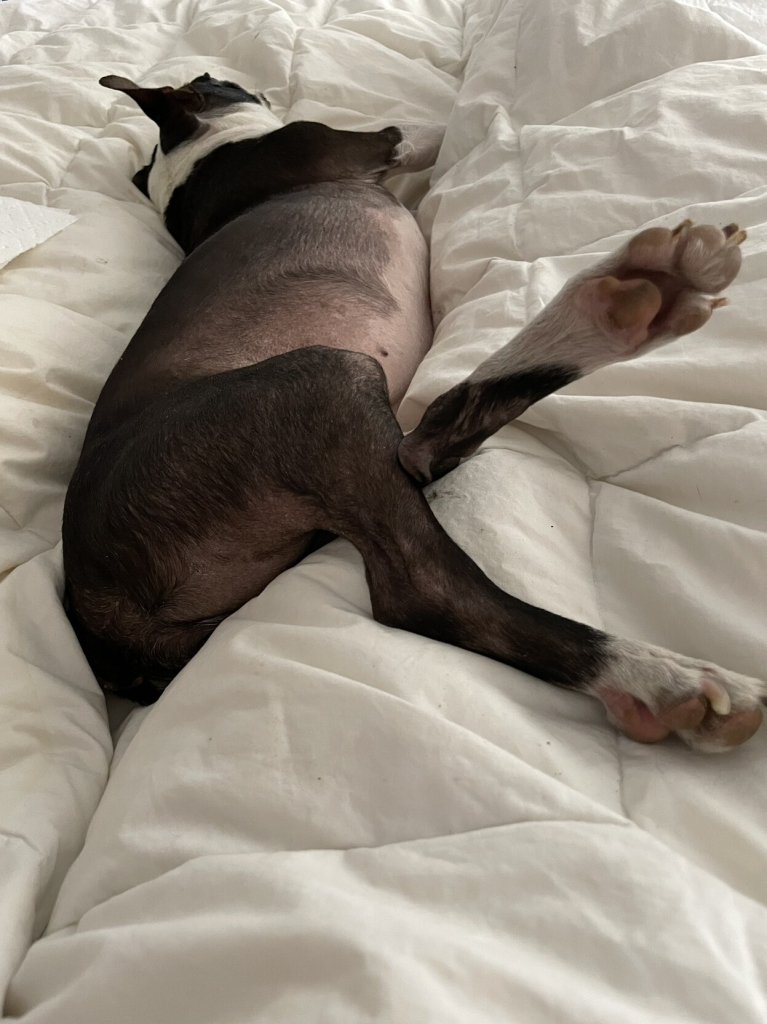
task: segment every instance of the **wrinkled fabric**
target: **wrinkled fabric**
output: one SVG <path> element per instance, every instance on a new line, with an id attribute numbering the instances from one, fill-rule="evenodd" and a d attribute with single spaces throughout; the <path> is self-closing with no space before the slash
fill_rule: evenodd
<path id="1" fill-rule="evenodd" d="M 389 1024 L 682 1024 L 762 1024 L 767 1017 L 767 730 L 724 757 L 697 756 L 675 742 L 645 748 L 615 735 L 599 705 L 479 656 L 374 623 L 360 556 L 340 540 L 311 555 L 225 622 L 154 707 L 131 712 L 111 739 L 104 702 L 62 613 L 59 526 L 63 496 L 99 387 L 180 256 L 155 212 L 129 181 L 153 147 L 153 127 L 126 98 L 97 87 L 98 76 L 114 71 L 157 86 L 208 71 L 265 92 L 280 115 L 357 129 L 399 120 L 447 120 L 448 132 L 436 169 L 398 184 L 431 241 L 436 340 L 399 411 L 403 427 L 536 314 L 570 275 L 644 226 L 693 219 L 748 228 L 745 263 L 724 307 L 702 331 L 636 361 L 604 369 L 538 404 L 427 493 L 443 525 L 504 589 L 554 611 L 756 676 L 766 674 L 767 513 L 767 187 L 764 182 L 767 19 L 758 1 L 404 0 L 279 0 L 13 0 L 0 6 L 0 195 L 73 212 L 77 221 L 0 272 L 0 651 L 0 976 L 7 1015 L 35 1024 L 252 1024 L 374 1021 Z"/>

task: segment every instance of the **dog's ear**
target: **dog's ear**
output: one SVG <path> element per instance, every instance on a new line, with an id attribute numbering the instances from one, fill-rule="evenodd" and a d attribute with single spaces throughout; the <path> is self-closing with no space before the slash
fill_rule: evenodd
<path id="1" fill-rule="evenodd" d="M 125 77 L 116 75 L 110 75 L 102 77 L 99 81 L 99 84 L 107 88 L 119 91 L 127 92 L 140 89 L 138 85 Z"/>
<path id="2" fill-rule="evenodd" d="M 148 88 L 140 86 L 124 76 L 111 75 L 100 78 L 100 84 L 104 87 L 123 92 L 136 102 L 143 112 L 155 122 L 160 129 L 160 147 L 166 153 L 182 142 L 194 135 L 200 126 L 196 113 L 204 109 L 205 99 L 189 84 L 178 89 L 168 86 L 157 88 Z"/>
<path id="3" fill-rule="evenodd" d="M 153 163 L 150 163 L 139 170 L 132 178 L 132 183 L 149 199 L 148 183 L 149 175 L 151 171 Z"/>

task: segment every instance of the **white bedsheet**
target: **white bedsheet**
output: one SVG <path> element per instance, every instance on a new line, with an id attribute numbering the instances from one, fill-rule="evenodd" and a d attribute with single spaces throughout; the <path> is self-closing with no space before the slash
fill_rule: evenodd
<path id="1" fill-rule="evenodd" d="M 451 533 L 508 591 L 562 613 L 757 675 L 767 672 L 767 346 L 763 321 L 767 300 L 767 16 L 758 0 L 465 0 L 99 0 L 10 0 L 0 8 L 0 195 L 68 210 L 78 221 L 0 271 L 0 572 L 0 662 L 0 980 L 8 1014 L 34 1024 L 237 1024 L 382 1021 L 393 1024 L 763 1024 L 767 1017 L 767 728 L 731 755 L 709 759 L 672 743 L 644 748 L 615 736 L 598 705 L 480 657 L 374 623 L 359 555 L 340 541 L 311 556 L 224 623 L 154 708 L 133 713 L 122 727 L 114 760 L 104 703 L 61 611 L 58 530 L 63 493 L 99 386 L 179 256 L 154 212 L 129 182 L 153 145 L 151 124 L 125 99 L 96 86 L 109 71 L 164 85 L 209 70 L 260 88 L 289 119 L 318 118 L 338 127 L 450 118 L 446 142 L 419 217 L 431 242 L 437 339 L 400 412 L 404 425 L 534 315 L 573 271 L 642 226 L 688 217 L 749 228 L 743 272 L 706 330 L 636 362 L 607 369 L 542 402 L 431 491 L 433 507 Z M 424 178 L 401 185 L 413 199 Z"/>

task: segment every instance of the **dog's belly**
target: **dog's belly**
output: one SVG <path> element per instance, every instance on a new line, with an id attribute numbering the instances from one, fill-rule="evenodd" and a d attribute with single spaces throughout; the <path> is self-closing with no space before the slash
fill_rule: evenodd
<path id="1" fill-rule="evenodd" d="M 336 183 L 267 201 L 230 223 L 191 254 L 163 290 L 105 385 L 93 416 L 92 430 L 108 429 L 133 414 L 174 384 L 247 366 L 285 352 L 316 345 L 361 352 L 373 356 L 385 369 L 392 405 L 397 407 L 433 339 L 428 284 L 428 248 L 413 217 L 384 190 Z"/>
<path id="2" fill-rule="evenodd" d="M 289 347 L 298 348 L 306 344 L 317 344 L 366 353 L 380 362 L 386 375 L 392 405 L 396 408 L 401 401 L 419 365 L 431 346 L 433 333 L 429 296 L 429 261 L 428 247 L 413 217 L 399 206 L 380 217 L 380 231 L 386 238 L 389 250 L 388 262 L 381 272 L 381 283 L 393 300 L 390 307 L 376 303 L 368 310 L 357 300 L 339 304 L 339 297 L 329 296 L 327 304 L 320 302 L 309 331 L 305 322 L 296 324 L 297 343 Z"/>
<path id="3" fill-rule="evenodd" d="M 360 332 L 353 347 L 374 357 L 382 364 L 387 380 L 392 404 L 396 408 L 402 399 L 416 371 L 432 344 L 433 332 L 429 290 L 429 254 L 427 245 L 415 221 L 408 212 L 395 207 L 396 213 L 389 218 L 390 258 L 382 277 L 397 306 L 397 311 L 390 316 L 381 317 L 371 326 L 373 330 Z"/>
<path id="4" fill-rule="evenodd" d="M 246 330 L 226 328 L 221 335 L 235 340 L 230 350 L 224 344 L 203 357 L 208 373 L 256 363 L 281 353 L 315 345 L 360 352 L 372 356 L 382 365 L 386 376 L 392 405 L 397 408 L 418 366 L 431 346 L 433 331 L 429 299 L 428 247 L 413 217 L 402 206 L 391 206 L 371 216 L 370 232 L 379 236 L 386 248 L 386 255 L 381 267 L 369 268 L 371 280 L 363 283 L 333 278 L 297 280 L 280 301 L 260 302 Z M 206 344 L 204 335 L 199 342 Z"/>

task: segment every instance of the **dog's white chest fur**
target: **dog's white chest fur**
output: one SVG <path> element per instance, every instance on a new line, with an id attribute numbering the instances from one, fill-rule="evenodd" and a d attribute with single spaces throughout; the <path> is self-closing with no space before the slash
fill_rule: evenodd
<path id="1" fill-rule="evenodd" d="M 237 142 L 267 134 L 284 126 L 279 118 L 264 106 L 252 103 L 242 103 L 215 116 L 204 118 L 205 130 L 200 134 L 176 147 L 165 155 L 158 146 L 155 160 L 148 177 L 147 187 L 150 198 L 160 212 L 164 213 L 174 190 L 188 178 L 195 164 L 221 145 Z"/>

